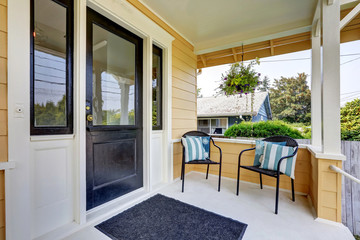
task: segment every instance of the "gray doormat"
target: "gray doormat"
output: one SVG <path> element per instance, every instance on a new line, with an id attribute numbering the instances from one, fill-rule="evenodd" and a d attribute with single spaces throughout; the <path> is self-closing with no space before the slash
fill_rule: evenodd
<path id="1" fill-rule="evenodd" d="M 95 227 L 112 239 L 123 240 L 153 239 L 180 240 L 182 239 L 193 240 L 215 239 L 220 240 L 242 239 L 247 226 L 248 225 L 216 214 L 165 196 L 158 194 L 146 200 L 100 224 Z"/>

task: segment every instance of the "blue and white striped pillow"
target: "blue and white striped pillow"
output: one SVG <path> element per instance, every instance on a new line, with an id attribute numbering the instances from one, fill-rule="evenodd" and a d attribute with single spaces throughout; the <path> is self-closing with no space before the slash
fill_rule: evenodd
<path id="1" fill-rule="evenodd" d="M 187 138 L 182 138 L 182 142 L 185 149 L 185 162 L 189 162 L 195 160 L 204 160 L 206 159 L 205 155 L 205 151 L 200 137 L 191 137 Z"/>
<path id="2" fill-rule="evenodd" d="M 264 158 L 261 164 L 260 168 L 272 170 L 277 170 L 277 166 L 279 161 L 281 157 L 292 155 L 294 153 L 294 149 L 293 147 L 283 146 L 277 144 L 273 144 L 269 142 L 265 142 L 264 154 Z M 295 174 L 294 176 L 297 153 L 294 157 L 288 158 L 283 160 L 280 166 L 280 171 L 293 179 L 295 179 Z"/>

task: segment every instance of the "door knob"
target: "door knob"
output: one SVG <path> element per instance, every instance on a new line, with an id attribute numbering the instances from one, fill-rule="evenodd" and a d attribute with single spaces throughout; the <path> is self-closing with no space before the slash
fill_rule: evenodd
<path id="1" fill-rule="evenodd" d="M 87 121 L 91 122 L 92 120 L 93 122 L 93 117 L 90 113 L 90 115 L 87 115 Z"/>

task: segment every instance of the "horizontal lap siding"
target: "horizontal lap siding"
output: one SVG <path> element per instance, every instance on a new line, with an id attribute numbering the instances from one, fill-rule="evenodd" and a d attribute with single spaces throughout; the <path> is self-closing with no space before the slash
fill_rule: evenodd
<path id="1" fill-rule="evenodd" d="M 175 139 L 180 138 L 185 132 L 197 129 L 197 117 L 196 88 L 196 56 L 191 49 L 186 46 L 179 41 L 175 40 L 172 47 L 173 51 L 172 62 L 172 132 L 172 138 Z M 174 170 L 174 178 L 180 177 L 181 170 L 182 148 L 180 143 L 174 143 L 174 160 L 173 164 Z M 186 173 L 194 169 L 189 164 L 186 168 Z"/>
<path id="2" fill-rule="evenodd" d="M 242 144 L 232 143 L 228 143 L 218 142 L 217 145 L 221 147 L 223 154 L 223 159 L 222 176 L 235 179 L 237 178 L 237 174 L 238 156 L 241 151 L 245 149 L 253 147 L 253 145 Z M 299 149 L 295 170 L 295 191 L 307 194 L 309 193 L 310 179 L 310 155 L 307 149 Z M 259 183 L 259 174 L 254 172 L 249 171 L 245 169 L 241 169 L 240 176 L 242 181 L 246 181 L 260 184 Z M 242 165 L 252 165 L 254 160 L 254 150 L 249 152 L 245 152 L 242 157 Z M 291 182 L 289 177 L 282 175 L 280 178 L 280 187 L 284 189 L 291 190 Z M 275 187 L 276 179 L 267 176 L 263 176 L 263 184 L 270 186 Z M 219 156 L 219 151 L 215 148 L 212 147 L 211 152 L 211 159 L 218 162 Z M 216 175 L 218 174 L 218 166 L 211 166 L 209 173 Z M 198 165 L 194 167 L 195 171 L 205 172 L 207 167 Z"/>
<path id="3" fill-rule="evenodd" d="M 3 162 L 8 161 L 8 147 L 7 124 L 7 0 L 0 0 L 0 161 Z M 5 239 L 5 190 L 4 175 L 4 171 L 0 171 L 0 240 Z"/>
<path id="4" fill-rule="evenodd" d="M 196 83 L 196 56 L 191 49 L 176 38 L 173 43 L 172 66 L 173 71 L 172 72 L 172 118 L 172 138 L 175 139 L 180 138 L 185 132 L 197 129 L 197 120 Z M 178 174 L 174 174 L 174 178 L 178 177 Z M 174 168 L 175 166 L 175 160 L 174 162 Z"/>

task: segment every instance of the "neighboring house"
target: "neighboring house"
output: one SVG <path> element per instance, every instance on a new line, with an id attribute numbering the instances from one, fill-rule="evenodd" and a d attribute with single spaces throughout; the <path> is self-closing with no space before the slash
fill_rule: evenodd
<path id="1" fill-rule="evenodd" d="M 249 121 L 251 114 L 251 95 L 243 95 L 242 97 L 238 96 L 226 96 L 212 97 L 198 98 L 197 110 L 198 130 L 213 134 L 223 134 L 227 128 L 242 121 Z M 253 109 L 252 113 L 253 117 L 252 121 L 254 122 L 272 120 L 272 114 L 270 105 L 268 92 L 257 92 L 254 96 Z"/>

